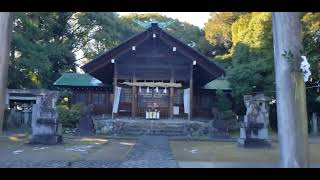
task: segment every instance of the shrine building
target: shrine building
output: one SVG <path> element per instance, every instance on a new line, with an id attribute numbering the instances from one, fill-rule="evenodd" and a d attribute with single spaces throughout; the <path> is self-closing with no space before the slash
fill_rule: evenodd
<path id="1" fill-rule="evenodd" d="M 191 47 L 169 34 L 156 23 L 151 23 L 149 27 L 144 31 L 132 37 L 106 52 L 97 57 L 82 67 L 86 74 L 65 73 L 53 84 L 58 87 L 71 88 L 73 95 L 71 99 L 73 103 L 94 104 L 94 114 L 108 114 L 115 118 L 127 117 L 134 118 L 145 118 L 147 112 L 155 111 L 158 112 L 158 119 L 166 119 L 175 118 L 190 119 L 194 117 L 210 117 L 214 106 L 216 89 L 221 89 L 227 93 L 230 92 L 230 88 L 225 79 L 221 79 L 225 72 L 222 68 L 206 57 Z"/>

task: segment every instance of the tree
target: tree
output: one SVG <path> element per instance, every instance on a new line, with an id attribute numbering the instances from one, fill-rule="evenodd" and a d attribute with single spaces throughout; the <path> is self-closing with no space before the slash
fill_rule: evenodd
<path id="1" fill-rule="evenodd" d="M 128 31 L 123 24 L 116 13 L 80 12 L 18 12 L 14 24 L 14 30 L 9 69 L 10 75 L 8 84 L 9 88 L 52 88 L 54 81 L 65 72 L 76 72 L 76 68 L 80 60 L 88 61 L 102 52 L 115 45 L 126 38 Z M 82 53 L 84 57 L 75 57 Z"/>
<path id="2" fill-rule="evenodd" d="M 66 71 L 75 71 L 75 57 L 73 50 L 79 46 L 75 31 L 72 31 L 72 26 L 70 22 L 74 13 L 70 12 L 66 13 L 61 12 L 57 13 L 45 12 L 47 13 L 25 12 L 18 12 L 14 23 L 13 42 L 12 40 L 10 63 L 9 71 L 10 75 L 8 84 L 9 88 L 50 88 L 54 80 L 58 78 L 60 74 Z"/>
<path id="3" fill-rule="evenodd" d="M 205 34 L 206 39 L 210 42 L 211 45 L 215 47 L 216 51 L 215 53 L 218 54 L 222 54 L 227 52 L 232 46 L 232 38 L 231 27 L 234 22 L 241 16 L 247 13 L 243 12 L 213 12 L 211 13 L 210 14 L 210 18 L 207 23 L 206 23 L 204 28 Z"/>
<path id="4" fill-rule="evenodd" d="M 299 69 L 299 66 L 301 62 L 302 40 L 301 25 L 301 13 L 297 12 L 283 13 L 273 13 L 272 17 L 273 21 L 273 27 L 275 67 L 276 74 L 277 106 L 278 128 L 278 133 L 280 145 L 280 160 L 282 166 L 290 168 L 299 167 L 309 167 L 308 163 L 309 159 L 308 154 L 308 141 L 307 118 L 305 84 L 301 73 Z"/>
<path id="5" fill-rule="evenodd" d="M 309 87 L 315 87 L 306 89 L 307 91 L 307 105 L 308 113 L 311 115 L 312 112 L 320 112 L 320 106 L 319 95 L 320 89 L 316 87 L 319 85 L 320 75 L 320 13 L 314 13 L 308 12 L 310 13 L 305 13 L 302 18 L 303 45 L 304 49 L 303 53 L 307 57 L 310 64 L 310 69 L 312 73 L 309 83 L 308 81 L 306 84 Z"/>
<path id="6" fill-rule="evenodd" d="M 79 13 L 78 17 L 78 21 L 80 25 L 84 28 L 89 29 L 89 34 L 85 37 L 87 40 L 87 44 L 85 44 L 83 49 L 82 49 L 84 53 L 84 57 L 87 61 L 91 60 L 100 54 L 108 50 L 117 45 L 131 36 L 135 34 L 136 31 L 128 24 L 119 18 L 119 15 L 113 12 L 89 12 L 85 13 Z"/>
<path id="7" fill-rule="evenodd" d="M 255 92 L 263 92 L 270 96 L 275 94 L 271 92 L 274 90 L 274 78 L 273 53 L 271 23 L 271 13 L 251 13 L 240 17 L 239 19 L 232 24 L 232 41 L 233 45 L 230 54 L 231 63 L 227 68 L 227 77 L 231 84 L 234 96 L 238 99 L 238 102 L 242 101 L 242 95 L 249 94 Z"/>
<path id="8" fill-rule="evenodd" d="M 216 94 L 217 98 L 216 106 L 219 111 L 222 112 L 226 111 L 231 109 L 232 106 L 230 101 L 227 97 L 225 93 L 221 90 L 217 90 Z"/>
<path id="9" fill-rule="evenodd" d="M 0 12 L 0 28 L 1 26 L 0 33 L 0 40 L 1 44 L 0 49 L 0 133 L 2 133 L 3 127 L 4 117 L 5 103 L 7 78 L 8 70 L 9 53 L 10 49 L 10 45 L 12 30 L 13 16 L 14 18 L 13 13 L 4 12 Z"/>

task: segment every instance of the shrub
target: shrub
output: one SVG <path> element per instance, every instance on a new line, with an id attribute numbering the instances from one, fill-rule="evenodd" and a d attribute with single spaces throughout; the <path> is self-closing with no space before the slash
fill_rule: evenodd
<path id="1" fill-rule="evenodd" d="M 217 98 L 217 100 L 215 105 L 217 109 L 221 112 L 226 111 L 231 109 L 231 104 L 230 100 L 226 97 L 225 93 L 221 90 L 219 90 L 216 92 Z"/>
<path id="2" fill-rule="evenodd" d="M 70 91 L 64 90 L 65 91 L 60 91 L 59 93 L 59 97 L 57 101 L 57 105 L 70 105 L 70 101 L 72 94 Z"/>
<path id="3" fill-rule="evenodd" d="M 84 105 L 78 104 L 74 105 L 71 105 L 70 108 L 66 105 L 61 105 L 57 106 L 57 108 L 59 115 L 59 119 L 62 124 L 63 127 L 70 128 L 76 128 L 76 126 L 80 119 L 81 115 L 81 110 L 83 106 Z"/>

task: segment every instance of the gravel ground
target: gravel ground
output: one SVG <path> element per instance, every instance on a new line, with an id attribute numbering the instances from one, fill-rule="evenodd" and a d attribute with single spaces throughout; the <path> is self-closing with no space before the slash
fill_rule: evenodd
<path id="1" fill-rule="evenodd" d="M 99 142 L 102 140 L 96 139 L 81 139 L 69 139 L 66 144 L 57 146 L 43 147 L 35 151 L 34 146 L 23 145 L 23 141 L 13 141 L 7 140 L 2 142 L 0 153 L 4 157 L 0 162 L 0 168 L 174 168 L 178 167 L 178 163 L 173 158 L 169 145 L 168 138 L 164 136 L 140 136 L 137 142 L 121 140 L 109 140 L 106 142 Z M 18 149 L 21 151 L 18 153 L 13 155 L 12 151 Z M 81 149 L 79 146 L 87 147 L 90 149 Z M 71 150 L 80 150 L 78 151 L 67 151 L 65 151 L 70 149 Z"/>

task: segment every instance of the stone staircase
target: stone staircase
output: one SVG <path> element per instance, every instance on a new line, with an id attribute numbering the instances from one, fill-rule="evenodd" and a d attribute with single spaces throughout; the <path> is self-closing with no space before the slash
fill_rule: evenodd
<path id="1" fill-rule="evenodd" d="M 125 120 L 99 119 L 101 120 L 94 119 L 94 124 L 96 133 L 103 134 L 131 135 L 151 135 L 174 136 L 185 136 L 195 132 L 202 129 L 208 125 L 202 122 L 191 121 L 183 120 L 130 120 Z"/>
<path id="2" fill-rule="evenodd" d="M 184 123 L 163 123 L 159 122 L 149 121 L 150 122 L 136 123 L 127 123 L 123 125 L 120 131 L 119 131 L 115 133 L 126 135 L 156 135 L 175 136 L 181 136 L 186 135 L 188 134 L 186 130 L 186 124 Z"/>

